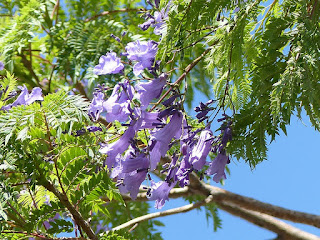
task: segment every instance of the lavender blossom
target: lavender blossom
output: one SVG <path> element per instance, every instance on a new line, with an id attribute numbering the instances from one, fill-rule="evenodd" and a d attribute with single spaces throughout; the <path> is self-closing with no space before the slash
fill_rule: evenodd
<path id="1" fill-rule="evenodd" d="M 106 120 L 110 122 L 117 120 L 121 122 L 126 121 L 131 112 L 130 103 L 133 97 L 133 87 L 129 84 L 128 80 L 123 83 L 117 84 L 114 88 L 112 93 L 108 100 L 104 102 L 103 103 L 103 108 L 106 112 L 107 110 Z"/>
<path id="2" fill-rule="evenodd" d="M 29 94 L 28 90 L 25 85 L 24 87 L 18 87 L 22 90 L 20 94 L 16 100 L 11 104 L 9 104 L 1 108 L 3 110 L 8 110 L 15 106 L 22 105 L 29 105 L 38 100 L 42 101 L 43 100 L 42 93 L 42 89 L 38 87 L 33 88 L 32 92 Z"/>
<path id="3" fill-rule="evenodd" d="M 109 144 L 102 145 L 102 146 L 99 151 L 100 152 L 108 155 L 105 162 L 109 169 L 110 169 L 114 166 L 116 162 L 116 158 L 118 154 L 121 154 L 129 147 L 131 139 L 135 136 L 135 128 L 134 126 L 130 126 L 125 132 L 116 142 Z"/>
<path id="4" fill-rule="evenodd" d="M 95 126 L 88 126 L 87 129 L 90 133 L 91 132 L 102 131 L 102 128 Z"/>
<path id="5" fill-rule="evenodd" d="M 149 112 L 142 110 L 139 108 L 135 108 L 134 111 L 135 114 L 138 118 L 137 122 L 135 125 L 137 128 L 137 130 L 143 129 L 147 129 L 154 128 L 157 124 L 161 124 L 161 123 L 158 118 L 158 112 Z"/>
<path id="6" fill-rule="evenodd" d="M 169 199 L 168 194 L 169 196 L 170 191 L 175 185 L 175 183 L 168 183 L 165 181 L 161 181 L 157 183 L 154 183 L 152 180 L 151 187 L 152 189 L 150 195 L 149 200 L 155 200 L 155 208 L 160 209 L 164 206 L 166 200 L 167 202 Z"/>
<path id="7" fill-rule="evenodd" d="M 206 162 L 206 158 L 208 155 L 212 147 L 212 141 L 210 140 L 212 137 L 212 133 L 210 129 L 206 129 L 201 132 L 200 137 L 197 143 L 192 150 L 192 152 L 190 158 L 190 162 L 196 170 L 201 170 L 205 164 Z"/>
<path id="8" fill-rule="evenodd" d="M 89 106 L 89 110 L 88 108 L 89 115 L 92 119 L 93 121 L 97 121 L 99 117 L 101 112 L 103 111 L 104 95 L 104 94 L 100 92 L 96 94 L 95 94 L 93 99 L 90 105 Z"/>
<path id="9" fill-rule="evenodd" d="M 144 153 L 139 153 L 137 157 L 135 151 L 132 147 L 129 151 L 127 151 L 124 157 L 117 155 L 116 165 L 112 172 L 111 177 L 116 178 L 117 176 L 118 181 L 119 189 L 122 194 L 129 192 L 132 199 L 136 199 L 140 186 L 145 179 L 148 171 L 149 165 L 149 161 Z"/>
<path id="10" fill-rule="evenodd" d="M 193 170 L 192 166 L 189 161 L 188 158 L 189 158 L 189 154 L 187 154 L 182 160 L 180 164 L 180 166 L 176 173 L 177 180 L 179 181 L 179 186 L 181 187 L 185 187 L 183 186 L 189 185 L 190 181 L 189 180 L 189 175 L 192 171 Z"/>
<path id="11" fill-rule="evenodd" d="M 153 18 L 149 18 L 147 21 L 142 24 L 139 24 L 138 27 L 139 27 L 144 31 L 146 31 L 153 23 L 154 25 L 155 20 Z"/>
<path id="12" fill-rule="evenodd" d="M 130 193 L 130 197 L 134 200 L 136 199 L 137 195 L 139 192 L 139 188 L 142 183 L 145 179 L 147 174 L 147 170 L 141 170 L 139 171 L 138 170 L 128 173 L 121 174 L 119 177 L 123 178 L 123 185 L 120 186 L 119 189 L 122 194 L 128 192 Z"/>
<path id="13" fill-rule="evenodd" d="M 4 69 L 4 63 L 0 61 L 0 71 Z"/>
<path id="14" fill-rule="evenodd" d="M 53 218 L 49 218 L 48 221 L 44 221 L 43 224 L 48 230 L 51 226 L 50 223 L 51 222 L 55 220 L 55 219 L 59 219 L 60 217 L 60 216 L 57 212 Z"/>
<path id="15" fill-rule="evenodd" d="M 226 175 L 224 171 L 225 170 L 225 166 L 230 162 L 229 158 L 224 151 L 222 153 L 218 153 L 217 157 L 210 163 L 209 167 L 206 172 L 206 174 L 210 175 L 214 175 L 213 178 L 214 181 L 218 183 L 221 179 L 226 179 Z"/>
<path id="16" fill-rule="evenodd" d="M 133 72 L 135 76 L 137 76 L 146 68 L 150 68 L 153 64 L 156 53 L 158 49 L 157 46 L 158 44 L 153 41 L 135 41 L 137 42 L 132 42 L 128 43 L 125 49 L 126 49 L 128 55 L 128 59 L 139 62 L 135 64 L 133 68 Z"/>
<path id="17" fill-rule="evenodd" d="M 178 135 L 179 131 L 181 135 L 182 118 L 182 114 L 178 111 L 174 111 L 171 118 L 169 123 L 165 126 L 154 133 L 151 137 L 151 142 L 150 146 L 152 146 L 150 153 L 151 165 L 151 170 L 155 169 L 157 164 L 160 160 L 160 157 L 165 155 L 169 148 L 169 144 L 172 138 L 176 137 L 180 137 L 176 135 Z"/>
<path id="18" fill-rule="evenodd" d="M 106 55 L 101 56 L 99 60 L 99 64 L 95 66 L 93 72 L 98 75 L 115 74 L 116 74 L 122 71 L 124 67 L 125 66 L 121 63 L 121 59 L 116 56 L 116 53 L 112 52 L 111 52 Z"/>
<path id="19" fill-rule="evenodd" d="M 136 98 L 140 100 L 142 109 L 146 109 L 151 101 L 151 100 L 155 98 L 159 98 L 162 92 L 164 86 L 165 86 L 168 75 L 164 73 L 157 78 L 152 81 L 145 83 L 141 83 L 137 84 L 135 88 L 137 92 Z"/>

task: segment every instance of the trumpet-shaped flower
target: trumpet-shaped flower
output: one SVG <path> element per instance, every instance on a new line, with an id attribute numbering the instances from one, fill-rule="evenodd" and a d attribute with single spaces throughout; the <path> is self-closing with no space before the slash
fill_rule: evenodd
<path id="1" fill-rule="evenodd" d="M 158 49 L 157 47 L 157 43 L 153 41 L 135 41 L 137 42 L 132 42 L 128 43 L 126 47 L 127 55 L 128 59 L 139 62 L 134 65 L 133 70 L 134 75 L 137 76 L 146 68 L 150 68 L 153 64 L 156 53 Z"/>
<path id="2" fill-rule="evenodd" d="M 120 138 L 115 142 L 110 144 L 106 144 L 101 147 L 99 151 L 104 154 L 106 154 L 108 155 L 106 159 L 106 164 L 110 170 L 116 163 L 116 158 L 118 154 L 121 154 L 129 147 L 131 139 L 135 136 L 135 131 L 134 126 L 130 126 Z"/>
<path id="3" fill-rule="evenodd" d="M 100 92 L 96 94 L 95 95 L 90 105 L 89 106 L 89 111 L 88 109 L 89 115 L 93 120 L 93 121 L 97 121 L 99 117 L 101 112 L 103 111 L 104 95 L 104 94 Z"/>
<path id="4" fill-rule="evenodd" d="M 169 183 L 165 181 L 161 181 L 157 183 L 154 183 L 152 180 L 151 190 L 149 200 L 155 200 L 155 208 L 160 209 L 164 206 L 165 202 L 169 200 L 169 198 L 168 196 L 170 191 L 175 185 L 175 183 Z"/>
<path id="5" fill-rule="evenodd" d="M 206 129 L 201 132 L 201 133 L 198 141 L 196 145 L 193 147 L 190 158 L 190 162 L 196 170 L 201 170 L 205 164 L 206 162 L 206 158 L 208 155 L 212 147 L 212 142 L 210 139 L 212 138 L 212 134 L 211 130 L 207 129 Z"/>
<path id="6" fill-rule="evenodd" d="M 151 101 L 151 100 L 155 98 L 159 98 L 166 83 L 166 80 L 168 76 L 167 74 L 161 74 L 159 77 L 149 82 L 145 83 L 141 83 L 137 84 L 135 88 L 137 92 L 136 98 L 140 100 L 142 109 L 146 109 Z"/>
<path id="7" fill-rule="evenodd" d="M 172 116 L 169 123 L 165 126 L 154 133 L 151 138 L 150 156 L 151 162 L 151 170 L 154 170 L 159 161 L 161 156 L 165 156 L 165 155 L 169 148 L 169 144 L 173 137 L 179 137 L 177 136 L 180 131 L 181 134 L 182 119 L 182 115 L 179 111 L 175 111 Z"/>
<path id="8" fill-rule="evenodd" d="M 3 110 L 8 110 L 15 106 L 22 105 L 29 105 L 38 100 L 43 100 L 42 93 L 42 89 L 38 87 L 33 88 L 32 92 L 29 94 L 28 90 L 25 85 L 24 87 L 20 87 L 21 91 L 22 90 L 20 94 L 15 101 L 11 104 L 5 105 L 7 106 L 2 107 Z"/>
<path id="9" fill-rule="evenodd" d="M 124 67 L 125 66 L 121 63 L 121 59 L 116 56 L 116 53 L 112 52 L 111 52 L 106 55 L 101 56 L 99 60 L 99 64 L 95 66 L 93 72 L 98 75 L 115 74 L 116 74 L 122 71 Z"/>
<path id="10" fill-rule="evenodd" d="M 209 175 L 214 175 L 213 178 L 214 181 L 218 183 L 221 179 L 226 179 L 225 168 L 225 167 L 230 161 L 229 162 L 229 157 L 226 155 L 224 151 L 223 152 L 218 154 L 216 158 L 211 162 L 207 171 L 205 172 Z"/>
<path id="11" fill-rule="evenodd" d="M 119 84 L 117 84 L 114 88 L 112 93 L 108 100 L 104 101 L 103 104 L 103 109 L 107 112 L 106 119 L 107 121 L 112 122 L 116 120 L 121 121 L 119 122 L 125 121 L 127 120 L 130 113 L 131 113 L 130 104 L 131 99 L 132 101 L 133 95 L 133 88 L 129 83 L 127 80 L 126 82 Z"/>

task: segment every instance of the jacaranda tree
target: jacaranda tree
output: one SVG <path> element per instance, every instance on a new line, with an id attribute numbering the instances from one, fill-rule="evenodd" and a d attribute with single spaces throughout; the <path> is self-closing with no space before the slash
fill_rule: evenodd
<path id="1" fill-rule="evenodd" d="M 161 239 L 158 217 L 189 211 L 201 207 L 213 221 L 215 230 L 221 226 L 218 208 L 274 232 L 282 239 L 319 239 L 278 219 L 320 227 L 320 216 L 279 207 L 223 190 L 220 185 L 227 180 L 230 160 L 246 162 L 252 169 L 266 159 L 268 146 L 290 123 L 291 116 L 305 112 L 316 130 L 320 131 L 320 2 L 316 0 L 284 0 L 280 1 L 246 0 L 153 0 L 147 1 L 129 0 L 0 0 L 0 239 Z M 181 207 L 149 214 L 150 206 L 161 209 L 169 198 L 183 198 L 190 203 Z M 197 103 L 196 109 L 190 109 L 197 99 L 198 92 L 205 95 L 211 100 Z M 67 232 L 74 232 L 74 238 L 60 237 Z M 193 110 L 195 118 L 188 116 Z"/>

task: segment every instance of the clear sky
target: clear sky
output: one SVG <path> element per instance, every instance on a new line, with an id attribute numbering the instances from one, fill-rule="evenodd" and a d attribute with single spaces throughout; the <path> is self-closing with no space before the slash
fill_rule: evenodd
<path id="1" fill-rule="evenodd" d="M 268 160 L 258 165 L 255 170 L 251 171 L 248 165 L 243 162 L 233 161 L 229 164 L 231 170 L 231 174 L 225 182 L 225 186 L 219 186 L 225 189 L 236 193 L 255 198 L 259 200 L 280 206 L 296 210 L 303 211 L 315 214 L 320 214 L 319 204 L 320 200 L 320 196 L 318 184 L 320 181 L 320 176 L 319 172 L 320 166 L 318 151 L 320 140 L 320 133 L 314 130 L 306 117 L 303 117 L 304 123 L 293 116 L 291 124 L 288 128 L 288 135 L 281 134 L 269 147 Z M 275 234 L 231 215 L 220 210 L 220 216 L 223 222 L 222 227 L 217 232 L 213 232 L 212 227 L 212 222 L 207 223 L 204 211 L 194 210 L 190 212 L 161 218 L 166 226 L 158 229 L 162 231 L 165 240 L 190 239 L 200 239 L 205 240 L 209 239 L 228 240 L 240 239 L 253 240 L 265 240 L 275 238 Z M 309 232 L 320 236 L 320 229 L 302 224 L 295 224 L 293 225 Z M 170 200 L 162 210 L 168 209 L 188 204 L 181 200 Z"/>

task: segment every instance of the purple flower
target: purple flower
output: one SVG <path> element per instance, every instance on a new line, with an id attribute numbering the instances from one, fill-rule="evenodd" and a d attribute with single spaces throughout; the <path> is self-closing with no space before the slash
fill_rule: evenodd
<path id="1" fill-rule="evenodd" d="M 129 151 L 127 151 L 124 157 L 118 156 L 116 160 L 116 165 L 112 172 L 111 177 L 116 178 L 117 176 L 118 181 L 119 189 L 122 194 L 129 192 L 132 199 L 136 199 L 140 186 L 145 179 L 148 171 L 149 165 L 149 161 L 144 153 L 140 153 L 136 155 L 135 151 L 132 147 Z"/>
<path id="2" fill-rule="evenodd" d="M 149 18 L 147 21 L 142 24 L 139 24 L 138 27 L 139 27 L 144 31 L 145 31 L 156 21 L 152 18 Z"/>
<path id="3" fill-rule="evenodd" d="M 232 124 L 229 122 L 227 126 L 224 130 L 222 130 L 223 135 L 221 141 L 221 149 L 225 147 L 226 146 L 228 142 L 232 140 L 232 130 L 230 126 Z"/>
<path id="4" fill-rule="evenodd" d="M 95 126 L 88 126 L 87 129 L 90 133 L 91 132 L 102 131 L 102 128 Z"/>
<path id="5" fill-rule="evenodd" d="M 177 137 L 179 137 L 179 133 L 181 134 L 182 119 L 182 115 L 179 111 L 175 111 L 172 116 L 169 123 L 165 126 L 154 133 L 151 137 L 150 154 L 151 164 L 151 170 L 155 169 L 157 164 L 160 160 L 160 156 L 165 156 L 166 153 L 169 148 L 169 144 L 172 138 Z"/>
<path id="6" fill-rule="evenodd" d="M 123 83 L 117 84 L 114 88 L 112 93 L 108 100 L 103 103 L 103 109 L 107 111 L 106 120 L 110 122 L 117 120 L 121 122 L 127 120 L 130 113 L 131 113 L 130 102 L 132 100 L 133 96 L 133 87 L 129 84 L 128 80 Z"/>
<path id="7" fill-rule="evenodd" d="M 181 187 L 185 187 L 183 186 L 189 185 L 190 181 L 189 180 L 189 173 L 191 173 L 193 169 L 191 164 L 190 163 L 188 159 L 189 157 L 189 155 L 185 155 L 180 164 L 180 166 L 177 172 L 176 173 L 177 180 L 179 181 L 179 186 Z"/>
<path id="8" fill-rule="evenodd" d="M 128 43 L 125 49 L 126 49 L 128 56 L 127 54 L 128 59 L 139 62 L 135 64 L 133 68 L 133 72 L 135 76 L 137 76 L 146 68 L 150 68 L 153 64 L 156 53 L 158 49 L 157 46 L 158 44 L 153 41 L 149 40 L 151 41 L 141 41 L 132 42 Z"/>
<path id="9" fill-rule="evenodd" d="M 222 153 L 218 153 L 217 157 L 210 163 L 209 167 L 206 172 L 209 175 L 214 175 L 213 178 L 214 181 L 218 183 L 221 179 L 226 179 L 226 175 L 224 171 L 225 170 L 225 166 L 230 162 L 229 157 L 225 154 L 224 150 Z"/>
<path id="10" fill-rule="evenodd" d="M 139 108 L 135 108 L 134 111 L 136 116 L 138 116 L 138 119 L 136 124 L 135 125 L 137 130 L 143 129 L 154 128 L 157 124 L 161 124 L 161 123 L 158 118 L 158 112 L 149 112 L 142 110 Z"/>
<path id="11" fill-rule="evenodd" d="M 0 71 L 4 69 L 4 63 L 0 61 Z"/>
<path id="12" fill-rule="evenodd" d="M 201 170 L 205 164 L 206 162 L 206 158 L 208 155 L 212 147 L 212 141 L 209 139 L 212 139 L 212 134 L 211 130 L 207 129 L 206 129 L 201 132 L 201 133 L 198 141 L 196 145 L 193 147 L 190 158 L 190 162 L 196 170 Z"/>
<path id="13" fill-rule="evenodd" d="M 104 95 L 104 94 L 100 92 L 96 94 L 95 95 L 90 105 L 89 106 L 88 113 L 89 111 L 89 116 L 91 117 L 93 121 L 97 121 L 101 112 L 103 111 Z"/>
<path id="14" fill-rule="evenodd" d="M 166 200 L 167 202 L 169 199 L 168 194 L 169 196 L 170 191 L 175 185 L 175 183 L 170 183 L 170 184 L 165 181 L 161 181 L 157 183 L 154 183 L 152 180 L 151 187 L 152 189 L 150 195 L 149 200 L 155 200 L 155 208 L 160 209 L 164 206 Z"/>
<path id="15" fill-rule="evenodd" d="M 16 100 L 11 104 L 2 107 L 3 110 L 8 110 L 15 106 L 22 105 L 29 105 L 36 101 L 37 100 L 43 100 L 42 93 L 42 89 L 38 87 L 33 88 L 32 92 L 29 94 L 28 90 L 25 85 L 24 87 L 20 87 L 21 91 L 22 90 L 20 94 Z"/>
<path id="16" fill-rule="evenodd" d="M 132 172 L 136 170 L 138 171 L 147 170 L 149 167 L 149 161 L 145 154 L 143 153 L 141 153 L 137 156 L 134 155 L 132 151 L 131 151 L 129 155 L 122 161 L 122 172 L 124 173 L 128 173 Z"/>
<path id="17" fill-rule="evenodd" d="M 119 177 L 123 179 L 123 183 L 120 187 L 119 185 L 119 189 L 122 194 L 128 192 L 130 193 L 130 197 L 134 200 L 136 199 L 137 195 L 139 192 L 139 188 L 142 183 L 145 179 L 147 174 L 147 170 L 139 170 L 141 171 L 136 170 L 135 171 L 128 173 L 124 173 L 119 175 Z"/>
<path id="18" fill-rule="evenodd" d="M 102 146 L 99 151 L 104 154 L 106 154 L 108 155 L 106 159 L 106 164 L 110 170 L 116 163 L 116 158 L 118 154 L 121 154 L 129 147 L 131 139 L 135 136 L 135 131 L 134 126 L 130 126 L 120 138 L 115 142 L 110 144 L 106 144 Z"/>
<path id="19" fill-rule="evenodd" d="M 121 59 L 116 56 L 116 53 L 112 52 L 111 52 L 106 55 L 101 56 L 99 60 L 99 64 L 95 66 L 93 72 L 98 75 L 115 74 L 116 74 L 122 71 L 124 67 L 125 66 L 121 63 Z"/>
<path id="20" fill-rule="evenodd" d="M 165 86 L 168 75 L 163 73 L 157 78 L 152 81 L 145 83 L 141 83 L 137 84 L 135 88 L 137 92 L 137 94 L 136 98 L 140 100 L 142 109 L 146 109 L 151 101 L 151 100 L 155 98 L 159 98 L 162 92 L 164 86 Z"/>
<path id="21" fill-rule="evenodd" d="M 154 14 L 155 25 L 154 23 L 153 27 L 154 25 L 154 34 L 159 35 L 161 35 L 165 26 L 165 22 L 168 17 L 168 13 L 170 9 L 170 6 L 171 2 L 170 0 L 166 7 L 161 10 L 160 12 L 156 11 Z"/>
<path id="22" fill-rule="evenodd" d="M 50 223 L 51 222 L 55 220 L 55 219 L 59 219 L 60 217 L 60 216 L 57 212 L 53 218 L 49 218 L 48 221 L 44 221 L 43 224 L 48 230 L 51 226 Z"/>

